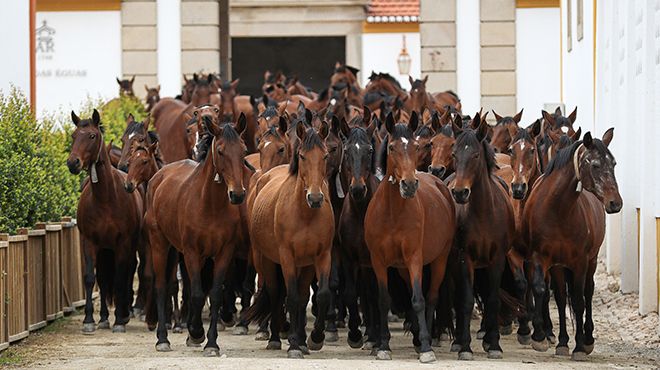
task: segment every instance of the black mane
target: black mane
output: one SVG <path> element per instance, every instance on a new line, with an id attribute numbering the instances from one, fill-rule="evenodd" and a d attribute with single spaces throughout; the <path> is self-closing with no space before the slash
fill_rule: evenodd
<path id="1" fill-rule="evenodd" d="M 369 145 L 375 149 L 376 145 L 373 135 L 370 136 L 365 128 L 357 126 L 350 129 L 349 135 L 346 141 L 346 145 L 360 144 L 361 145 Z M 377 160 L 376 156 L 372 152 L 371 159 L 371 169 L 372 173 L 376 170 Z"/>
<path id="2" fill-rule="evenodd" d="M 495 153 L 491 145 L 485 140 L 480 141 L 475 130 L 469 129 L 464 129 L 462 133 L 457 136 L 455 146 L 457 148 L 463 148 L 466 146 L 482 146 L 485 154 L 486 166 L 488 173 L 492 173 L 497 167 L 495 157 Z"/>
<path id="3" fill-rule="evenodd" d="M 512 143 L 514 143 L 522 139 L 526 141 L 533 142 L 533 140 L 526 129 L 520 128 L 519 127 L 515 136 L 512 141 Z"/>
<path id="4" fill-rule="evenodd" d="M 299 166 L 299 158 L 298 151 L 301 147 L 303 151 L 307 151 L 311 150 L 315 147 L 324 148 L 324 142 L 318 134 L 313 128 L 308 128 L 304 139 L 301 144 L 301 140 L 296 140 L 294 144 L 293 153 L 292 159 L 289 166 L 289 173 L 292 175 L 297 175 Z"/>
<path id="5" fill-rule="evenodd" d="M 214 137 L 206 128 L 203 132 L 199 132 L 199 140 L 196 147 L 197 149 L 197 157 L 193 159 L 199 162 L 203 162 L 207 156 Z M 242 140 L 240 136 L 231 123 L 225 123 L 221 125 L 222 133 L 222 139 L 226 142 L 234 142 Z"/>
<path id="6" fill-rule="evenodd" d="M 422 126 L 418 127 L 414 134 L 417 137 L 432 137 L 433 135 L 433 130 L 427 125 L 420 125 Z"/>

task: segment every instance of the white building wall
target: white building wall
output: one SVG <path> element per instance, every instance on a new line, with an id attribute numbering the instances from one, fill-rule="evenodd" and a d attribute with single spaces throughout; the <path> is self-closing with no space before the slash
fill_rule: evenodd
<path id="1" fill-rule="evenodd" d="M 402 39 L 405 34 L 408 53 L 412 57 L 410 75 L 415 79 L 420 78 L 421 69 L 420 64 L 420 38 L 419 33 L 366 33 L 362 35 L 362 58 L 361 77 L 362 87 L 367 84 L 371 71 L 388 73 L 397 79 L 403 88 L 409 90 L 410 86 L 407 75 L 400 75 L 398 69 L 397 59 L 402 47 Z"/>
<path id="2" fill-rule="evenodd" d="M 37 28 L 45 22 L 56 31 L 53 36 L 53 51 L 48 53 L 37 53 L 36 65 L 37 69 L 37 112 L 39 117 L 49 112 L 69 111 L 78 108 L 88 97 L 108 99 L 118 96 L 118 86 L 115 78 L 121 76 L 121 23 L 119 11 L 82 11 L 70 12 L 37 12 Z M 133 88 L 139 89 L 140 85 Z"/>
<path id="3" fill-rule="evenodd" d="M 541 111 L 546 103 L 561 103 L 560 83 L 560 41 L 558 37 L 560 30 L 560 8 L 517 8 L 516 13 L 516 21 L 517 101 L 518 109 L 525 109 L 524 122 L 530 122 L 541 115 Z M 509 114 L 514 112 L 505 112 Z"/>
<path id="4" fill-rule="evenodd" d="M 463 0 L 456 3 L 456 64 L 457 92 L 461 99 L 462 107 L 462 111 L 466 114 L 472 115 L 480 109 L 481 105 L 481 84 L 480 29 L 480 0 Z"/>
<path id="5" fill-rule="evenodd" d="M 181 71 L 181 7 L 180 0 L 157 0 L 157 33 L 158 73 L 158 82 L 161 88 L 160 93 L 161 96 L 177 96 L 181 91 L 182 80 Z"/>
<path id="6" fill-rule="evenodd" d="M 3 35 L 0 39 L 0 46 L 3 56 L 0 60 L 0 90 L 7 95 L 12 85 L 20 89 L 29 99 L 30 93 L 30 81 L 29 18 L 29 1 L 3 1 L 0 7 L 0 34 Z"/>

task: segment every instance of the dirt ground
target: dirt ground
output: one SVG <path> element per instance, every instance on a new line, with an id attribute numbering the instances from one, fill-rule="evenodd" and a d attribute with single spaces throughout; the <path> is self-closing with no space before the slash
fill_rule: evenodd
<path id="1" fill-rule="evenodd" d="M 473 332 L 473 347 L 476 360 L 469 362 L 458 362 L 456 353 L 449 353 L 447 342 L 435 350 L 438 361 L 433 365 L 421 365 L 411 345 L 411 337 L 404 335 L 401 323 L 391 323 L 393 361 L 376 361 L 368 352 L 347 347 L 345 329 L 340 329 L 338 342 L 326 344 L 320 352 L 314 352 L 303 360 L 288 360 L 285 349 L 278 351 L 265 351 L 265 342 L 254 340 L 254 328 L 250 328 L 250 334 L 246 336 L 233 336 L 231 329 L 220 333 L 219 342 L 222 357 L 204 358 L 200 348 L 185 347 L 186 334 L 168 334 L 174 351 L 164 354 L 155 352 L 155 333 L 147 331 L 144 322 L 130 321 L 125 334 L 114 334 L 109 330 L 99 330 L 93 335 L 81 335 L 83 316 L 80 312 L 61 320 L 0 354 L 0 365 L 23 368 L 141 369 L 214 368 L 271 369 L 310 368 L 317 369 L 340 368 L 373 369 L 394 369 L 439 366 L 450 368 L 466 367 L 473 368 L 589 368 L 658 368 L 660 364 L 660 324 L 657 313 L 641 317 L 637 312 L 637 298 L 635 294 L 623 295 L 618 292 L 617 278 L 604 274 L 602 264 L 596 276 L 596 291 L 594 299 L 594 314 L 596 342 L 595 349 L 586 362 L 576 363 L 565 357 L 555 356 L 553 348 L 543 354 L 517 343 L 515 334 L 501 337 L 505 357 L 500 360 L 488 360 Z M 553 306 L 554 322 L 557 327 L 556 310 Z M 472 328 L 478 327 L 478 321 L 473 321 Z"/>

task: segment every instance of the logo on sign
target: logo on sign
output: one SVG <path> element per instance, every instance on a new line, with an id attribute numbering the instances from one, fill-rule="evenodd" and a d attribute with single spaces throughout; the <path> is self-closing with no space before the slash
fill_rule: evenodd
<path id="1" fill-rule="evenodd" d="M 36 42 L 37 40 L 36 52 L 42 56 L 46 59 L 52 58 L 52 53 L 54 53 L 54 39 L 53 35 L 56 33 L 55 29 L 47 25 L 47 22 L 44 20 L 39 28 L 36 29 Z"/>

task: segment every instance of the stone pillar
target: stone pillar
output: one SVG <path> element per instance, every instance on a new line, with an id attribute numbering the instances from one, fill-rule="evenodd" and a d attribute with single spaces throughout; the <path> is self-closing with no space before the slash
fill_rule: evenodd
<path id="1" fill-rule="evenodd" d="M 456 76 L 456 27 L 455 23 L 456 15 L 456 0 L 420 0 L 420 33 L 421 55 L 421 67 L 422 75 L 428 75 L 427 90 L 433 92 L 449 90 L 457 91 Z M 413 76 L 414 79 L 421 76 Z"/>
<path id="2" fill-rule="evenodd" d="M 516 113 L 516 55 L 515 46 L 516 42 L 515 31 L 515 18 L 516 0 L 481 0 L 480 7 L 480 18 L 481 22 L 480 33 L 481 55 L 481 104 L 485 110 L 495 110 L 502 115 L 512 115 Z"/>
<path id="3" fill-rule="evenodd" d="M 143 99 L 146 94 L 144 85 L 154 86 L 158 84 L 157 75 L 157 23 L 156 0 L 122 0 L 121 13 L 122 76 L 117 77 L 129 78 L 136 77 L 133 86 L 137 96 Z"/>
<path id="4" fill-rule="evenodd" d="M 220 29 L 219 25 L 220 19 L 219 4 L 218 0 L 182 0 L 181 3 L 181 63 L 182 73 L 189 75 L 200 72 L 207 73 L 218 73 L 220 70 Z"/>

